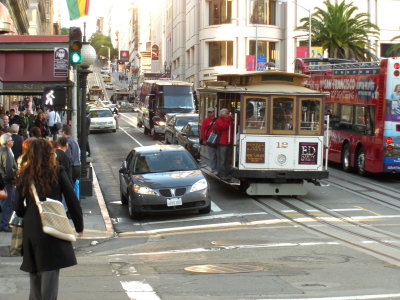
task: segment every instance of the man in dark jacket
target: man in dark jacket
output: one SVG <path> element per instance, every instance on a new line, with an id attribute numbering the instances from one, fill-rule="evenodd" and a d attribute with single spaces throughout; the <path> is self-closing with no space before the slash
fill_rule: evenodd
<path id="1" fill-rule="evenodd" d="M 66 152 L 68 148 L 68 142 L 66 138 L 67 137 L 62 136 L 57 139 L 57 147 L 55 151 L 56 153 L 59 164 L 63 166 L 71 182 L 72 183 L 73 183 L 72 178 L 72 170 L 71 163 L 69 158 L 66 154 L 65 152 Z"/>
<path id="2" fill-rule="evenodd" d="M 12 214 L 12 202 L 14 198 L 15 193 L 16 175 L 17 165 L 14 158 L 11 148 L 13 144 L 13 141 L 11 133 L 4 133 L 0 138 L 0 173 L 5 185 L 8 195 L 8 197 L 0 202 L 0 205 L 2 210 L 2 214 L 0 222 L 0 231 L 11 232 L 8 224 Z"/>
<path id="3" fill-rule="evenodd" d="M 19 115 L 16 115 L 16 113 L 14 109 L 10 109 L 9 114 L 9 126 L 14 125 L 12 124 L 16 124 L 20 125 L 21 123 L 21 119 Z"/>
<path id="4" fill-rule="evenodd" d="M 15 162 L 16 160 L 17 162 L 19 157 L 22 153 L 22 144 L 24 140 L 24 138 L 20 135 L 18 134 L 19 130 L 19 125 L 17 124 L 12 124 L 9 131 L 12 135 L 12 138 L 14 142 L 12 147 L 11 149 L 14 155 Z"/>

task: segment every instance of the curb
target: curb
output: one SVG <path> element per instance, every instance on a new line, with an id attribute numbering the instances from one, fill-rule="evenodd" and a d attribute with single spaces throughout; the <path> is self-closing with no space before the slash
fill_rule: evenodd
<path id="1" fill-rule="evenodd" d="M 102 192 L 95 172 L 93 167 L 92 166 L 93 178 L 93 186 L 94 192 L 98 202 L 99 206 L 103 219 L 105 225 L 106 231 L 114 236 L 114 231 L 111 219 L 108 213 Z"/>

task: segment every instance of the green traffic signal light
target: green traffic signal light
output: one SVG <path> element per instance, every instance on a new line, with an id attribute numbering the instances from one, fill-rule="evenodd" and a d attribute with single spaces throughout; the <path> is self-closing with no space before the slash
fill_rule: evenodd
<path id="1" fill-rule="evenodd" d="M 82 57 L 80 53 L 74 52 L 76 53 L 72 53 L 71 56 L 71 63 L 76 64 L 80 63 L 82 61 Z"/>
<path id="2" fill-rule="evenodd" d="M 70 63 L 74 65 L 78 64 L 82 62 L 82 56 L 81 52 L 82 44 L 82 33 L 79 27 L 71 27 L 69 33 L 69 53 Z"/>

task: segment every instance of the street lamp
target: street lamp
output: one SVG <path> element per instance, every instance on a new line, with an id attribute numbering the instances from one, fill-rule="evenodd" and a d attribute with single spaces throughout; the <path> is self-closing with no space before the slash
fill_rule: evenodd
<path id="1" fill-rule="evenodd" d="M 81 97 L 81 136 L 80 140 L 81 160 L 81 170 L 80 189 L 81 195 L 88 196 L 92 196 L 92 183 L 90 178 L 87 178 L 88 173 L 87 172 L 86 148 L 88 140 L 88 135 L 86 123 L 86 100 L 87 78 L 88 74 L 93 72 L 89 70 L 89 66 L 94 63 L 97 55 L 95 50 L 89 43 L 84 40 L 81 52 L 82 54 L 82 61 L 80 65 L 79 73 L 80 77 Z"/>
<path id="2" fill-rule="evenodd" d="M 256 31 L 255 49 L 255 69 L 257 72 L 258 62 L 258 23 L 256 23 L 252 25 L 255 25 Z M 250 6 L 251 2 L 256 1 L 258 0 L 250 0 L 249 4 Z M 258 22 L 258 18 L 257 16 L 257 21 L 255 22 Z M 250 14 L 250 9 L 249 12 Z"/>
<path id="3" fill-rule="evenodd" d="M 293 3 L 307 11 L 309 16 L 309 34 L 308 41 L 308 55 L 310 59 L 311 57 L 311 9 L 308 9 L 301 5 L 296 2 L 292 1 Z M 280 4 L 289 2 L 287 1 L 289 0 L 278 0 L 279 5 Z"/>
<path id="4" fill-rule="evenodd" d="M 257 56 L 258 58 L 258 25 L 257 23 L 255 24 L 251 24 L 254 25 L 256 29 L 255 42 L 255 69 L 257 72 L 257 67 L 258 61 Z M 231 18 L 231 20 L 238 21 L 240 21 L 238 20 L 243 18 L 241 18 Z M 247 19 L 242 19 L 245 20 Z M 252 1 L 254 0 L 250 0 Z"/>

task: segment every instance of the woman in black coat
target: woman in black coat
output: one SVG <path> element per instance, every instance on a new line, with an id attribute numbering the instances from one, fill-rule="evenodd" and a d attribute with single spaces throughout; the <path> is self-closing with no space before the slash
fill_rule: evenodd
<path id="1" fill-rule="evenodd" d="M 18 176 L 17 189 L 14 206 L 17 215 L 23 218 L 23 242 L 22 251 L 23 255 L 22 270 L 30 273 L 30 299 L 57 299 L 59 269 L 77 264 L 75 254 L 71 243 L 48 235 L 43 232 L 39 212 L 30 188 L 31 183 L 34 183 L 41 202 L 45 201 L 46 197 L 61 201 L 63 193 L 78 236 L 83 236 L 83 220 L 82 211 L 72 185 L 63 167 L 57 164 L 54 150 L 50 142 L 44 139 L 36 139 L 31 142 L 22 156 Z"/>

